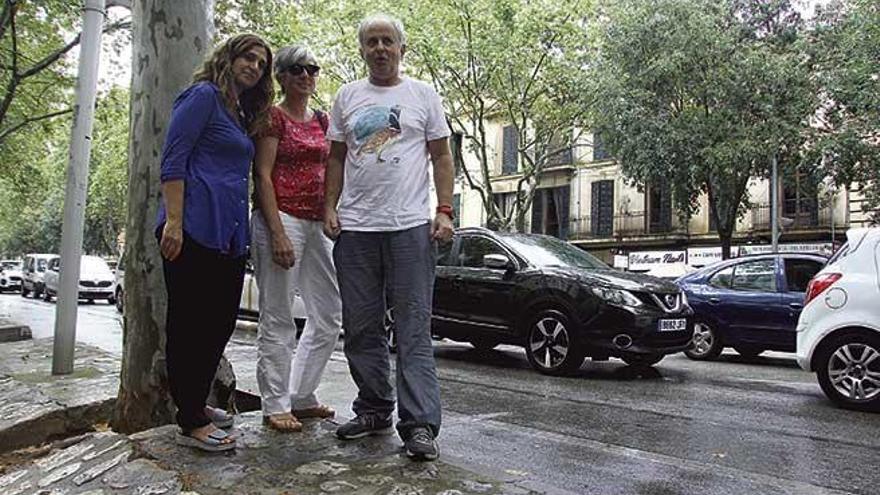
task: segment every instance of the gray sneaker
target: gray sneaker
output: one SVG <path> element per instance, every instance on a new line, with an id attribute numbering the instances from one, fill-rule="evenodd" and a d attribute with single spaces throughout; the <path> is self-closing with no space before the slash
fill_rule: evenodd
<path id="1" fill-rule="evenodd" d="M 389 417 L 383 417 L 377 414 L 364 414 L 357 416 L 337 429 L 336 434 L 338 438 L 345 440 L 355 439 L 371 435 L 386 435 L 394 432 L 392 419 Z"/>
<path id="2" fill-rule="evenodd" d="M 439 456 L 439 447 L 431 430 L 426 427 L 415 427 L 410 430 L 404 445 L 407 456 L 415 460 L 429 461 L 436 460 Z"/>

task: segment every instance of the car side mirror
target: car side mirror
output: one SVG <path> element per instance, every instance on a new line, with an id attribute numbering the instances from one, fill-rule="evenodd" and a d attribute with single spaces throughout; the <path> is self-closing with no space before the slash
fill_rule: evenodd
<path id="1" fill-rule="evenodd" d="M 488 254 L 483 256 L 483 265 L 488 268 L 495 269 L 507 269 L 512 266 L 510 259 L 506 256 L 499 254 Z"/>

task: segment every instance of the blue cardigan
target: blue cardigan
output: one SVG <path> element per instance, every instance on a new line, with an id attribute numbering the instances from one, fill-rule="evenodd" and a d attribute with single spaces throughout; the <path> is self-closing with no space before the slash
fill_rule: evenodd
<path id="1" fill-rule="evenodd" d="M 183 230 L 195 241 L 204 246 L 234 257 L 245 255 L 249 242 L 248 217 L 248 177 L 255 150 L 254 143 L 223 103 L 219 88 L 212 83 L 200 82 L 191 86 L 178 96 L 174 104 L 161 160 L 161 182 L 183 179 L 185 189 L 183 209 Z M 161 238 L 161 231 L 167 218 L 164 201 L 160 201 L 157 225 L 157 236 Z"/>

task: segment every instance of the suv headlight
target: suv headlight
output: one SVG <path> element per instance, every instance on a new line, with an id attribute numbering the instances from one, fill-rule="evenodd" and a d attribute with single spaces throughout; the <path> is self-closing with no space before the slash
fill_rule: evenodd
<path id="1" fill-rule="evenodd" d="M 624 306 L 640 306 L 644 303 L 629 291 L 624 289 L 620 289 L 600 287 L 592 287 L 592 293 L 609 303 Z"/>

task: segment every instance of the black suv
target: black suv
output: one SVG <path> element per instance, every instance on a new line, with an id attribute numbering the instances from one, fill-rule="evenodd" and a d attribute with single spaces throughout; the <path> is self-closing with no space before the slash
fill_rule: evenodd
<path id="1" fill-rule="evenodd" d="M 432 331 L 436 337 L 468 342 L 480 349 L 490 349 L 501 343 L 524 346 L 530 365 L 542 373 L 557 375 L 577 370 L 587 355 L 597 361 L 616 356 L 629 364 L 654 365 L 666 355 L 689 348 L 693 329 L 692 312 L 681 290 L 674 283 L 643 275 L 614 270 L 587 252 L 553 237 L 533 234 L 499 233 L 481 228 L 464 228 L 456 231 L 453 242 L 440 249 L 436 271 Z"/>

